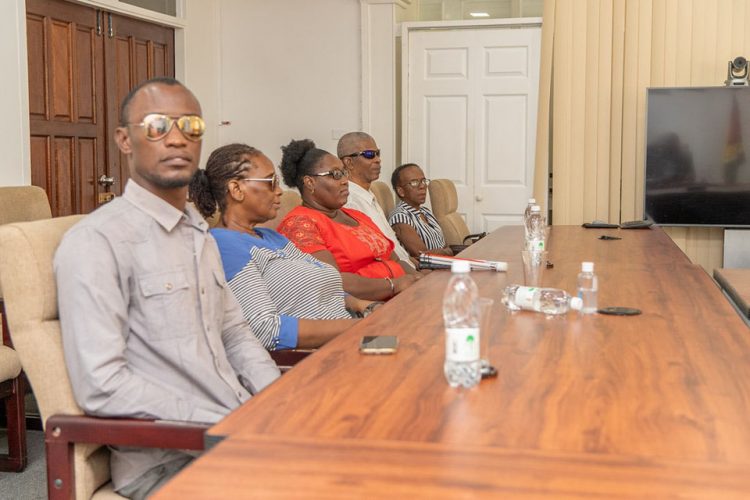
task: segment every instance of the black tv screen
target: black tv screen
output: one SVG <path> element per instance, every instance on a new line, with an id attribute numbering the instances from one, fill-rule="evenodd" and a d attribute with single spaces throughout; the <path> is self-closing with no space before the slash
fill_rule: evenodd
<path id="1" fill-rule="evenodd" d="M 646 217 L 658 224 L 668 226 L 699 226 L 750 227 L 750 125 L 750 87 L 694 87 L 690 88 L 650 88 L 647 94 L 647 116 L 644 213 Z"/>

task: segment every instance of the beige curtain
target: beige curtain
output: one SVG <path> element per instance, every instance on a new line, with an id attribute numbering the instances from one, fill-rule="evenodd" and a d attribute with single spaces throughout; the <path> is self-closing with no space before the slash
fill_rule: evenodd
<path id="1" fill-rule="evenodd" d="M 542 33 L 542 61 L 534 191 L 537 199 L 543 200 L 547 174 L 552 172 L 552 223 L 557 224 L 577 224 L 595 219 L 618 223 L 643 217 L 643 191 L 646 87 L 671 86 L 718 86 L 725 80 L 727 61 L 741 54 L 750 59 L 750 0 L 545 0 Z M 722 265 L 723 231 L 719 229 L 691 228 L 666 228 L 668 233 L 693 261 L 709 270 Z"/>

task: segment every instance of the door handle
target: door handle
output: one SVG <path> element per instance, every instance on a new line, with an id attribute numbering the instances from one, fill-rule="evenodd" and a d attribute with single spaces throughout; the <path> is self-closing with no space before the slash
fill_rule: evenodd
<path id="1" fill-rule="evenodd" d="M 483 195 L 479 194 L 475 195 L 475 199 L 478 203 L 479 202 L 483 201 Z"/>
<path id="2" fill-rule="evenodd" d="M 100 186 L 108 187 L 113 185 L 116 181 L 115 177 L 109 176 L 104 175 L 106 174 L 102 174 L 98 180 L 99 181 L 97 181 Z"/>

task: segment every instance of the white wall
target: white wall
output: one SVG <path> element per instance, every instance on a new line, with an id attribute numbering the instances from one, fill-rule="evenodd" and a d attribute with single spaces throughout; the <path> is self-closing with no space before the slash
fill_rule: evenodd
<path id="1" fill-rule="evenodd" d="M 219 115 L 220 99 L 220 47 L 219 2 L 202 0 L 186 0 L 184 6 L 185 30 L 176 30 L 175 43 L 175 76 L 187 86 L 196 96 L 201 104 L 204 119 L 207 127 L 202 143 L 202 159 L 200 165 L 204 165 L 211 151 L 219 146 L 220 119 Z"/>
<path id="2" fill-rule="evenodd" d="M 0 86 L 0 148 L 2 154 L 0 161 L 0 186 L 27 185 L 31 182 L 30 177 L 29 128 L 26 60 L 25 0 L 2 0 L 2 15 L 0 15 L 0 67 L 4 68 Z"/>
<path id="3" fill-rule="evenodd" d="M 219 143 L 244 142 L 263 150 L 276 165 L 281 157 L 280 146 L 292 139 L 311 138 L 320 147 L 334 153 L 339 134 L 361 128 L 361 103 L 360 6 L 358 0 L 223 0 L 220 5 L 221 66 L 220 77 L 221 98 L 220 119 L 232 123 L 219 129 Z"/>

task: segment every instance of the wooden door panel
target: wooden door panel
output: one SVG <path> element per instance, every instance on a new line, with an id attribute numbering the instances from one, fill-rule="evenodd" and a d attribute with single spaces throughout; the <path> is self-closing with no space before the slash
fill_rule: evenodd
<path id="1" fill-rule="evenodd" d="M 46 81 L 45 77 L 46 55 L 44 48 L 44 18 L 40 16 L 27 14 L 26 24 L 27 26 L 27 37 L 29 89 L 29 107 L 31 120 L 46 118 L 46 104 L 45 93 Z"/>
<path id="2" fill-rule="evenodd" d="M 32 183 L 45 189 L 49 195 L 53 216 L 59 216 L 87 212 L 96 207 L 100 188 L 95 179 L 105 172 L 106 134 L 102 37 L 97 34 L 97 14 L 94 9 L 58 0 L 27 0 L 27 40 L 29 59 L 30 122 L 32 149 L 31 159 Z"/>
<path id="3" fill-rule="evenodd" d="M 75 57 L 77 73 L 73 82 L 72 94 L 75 99 L 76 104 L 75 108 L 77 121 L 81 123 L 97 123 L 98 116 L 104 114 L 104 108 L 97 106 L 98 93 L 103 93 L 103 89 L 97 89 L 96 72 L 94 65 L 96 58 L 95 52 L 97 44 L 96 35 L 88 30 L 78 28 L 76 32 L 76 52 Z"/>

